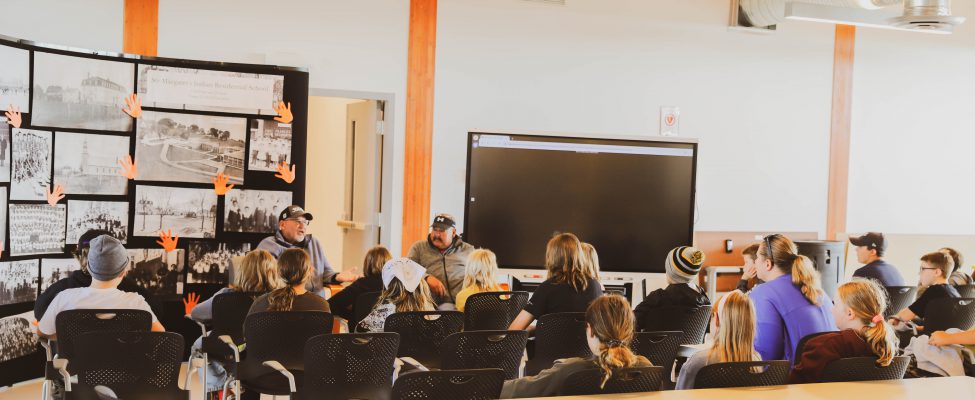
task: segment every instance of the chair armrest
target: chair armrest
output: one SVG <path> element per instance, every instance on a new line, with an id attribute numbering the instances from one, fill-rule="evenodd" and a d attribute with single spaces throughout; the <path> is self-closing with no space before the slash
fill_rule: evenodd
<path id="1" fill-rule="evenodd" d="M 402 361 L 404 364 L 408 364 L 416 368 L 421 371 L 429 371 L 429 368 L 425 367 L 424 365 L 411 357 L 399 357 L 398 359 Z"/>
<path id="2" fill-rule="evenodd" d="M 281 365 L 278 361 L 270 360 L 263 362 L 263 365 L 274 369 L 286 377 L 289 383 L 290 392 L 295 394 L 296 390 L 296 385 L 294 375 L 289 371 Z"/>
<path id="3" fill-rule="evenodd" d="M 45 349 L 45 353 L 46 359 L 49 362 L 53 360 L 53 353 L 51 343 L 51 339 L 47 338 L 38 337 L 38 341 L 41 346 Z"/>
<path id="4" fill-rule="evenodd" d="M 228 345 L 231 349 L 234 355 L 234 361 L 239 364 L 240 358 L 239 350 L 237 346 L 229 335 L 222 335 L 218 337 L 220 341 Z"/>
<path id="5" fill-rule="evenodd" d="M 70 392 L 71 390 L 71 377 L 68 371 L 67 372 L 68 359 L 53 359 L 52 362 L 53 367 L 60 373 L 64 382 L 64 387 L 65 391 Z"/>
<path id="6" fill-rule="evenodd" d="M 206 366 L 205 360 L 201 358 L 196 358 L 191 356 L 188 365 L 187 369 L 185 373 L 183 390 L 189 390 L 190 384 L 190 379 L 196 371 Z"/>

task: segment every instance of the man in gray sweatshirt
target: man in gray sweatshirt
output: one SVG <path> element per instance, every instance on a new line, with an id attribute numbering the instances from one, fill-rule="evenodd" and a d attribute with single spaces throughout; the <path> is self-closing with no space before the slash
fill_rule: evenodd
<path id="1" fill-rule="evenodd" d="M 411 246 L 407 257 L 426 268 L 428 274 L 426 278 L 434 297 L 441 309 L 450 309 L 452 306 L 444 306 L 445 303 L 454 304 L 457 293 L 462 290 L 466 269 L 467 258 L 474 249 L 473 245 L 463 242 L 457 232 L 454 218 L 448 214 L 438 214 L 434 218 L 429 235 L 425 240 L 418 241 Z"/>

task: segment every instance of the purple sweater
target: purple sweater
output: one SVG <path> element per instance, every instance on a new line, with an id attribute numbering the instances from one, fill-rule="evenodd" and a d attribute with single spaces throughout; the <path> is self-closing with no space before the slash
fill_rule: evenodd
<path id="1" fill-rule="evenodd" d="M 784 275 L 756 287 L 748 294 L 755 306 L 757 319 L 757 328 L 755 347 L 764 360 L 786 360 L 793 361 L 796 345 L 802 337 L 814 333 L 837 330 L 831 311 L 832 302 L 824 293 L 820 298 L 820 305 L 813 305 L 804 297 L 799 289 L 791 283 L 792 275 Z"/>

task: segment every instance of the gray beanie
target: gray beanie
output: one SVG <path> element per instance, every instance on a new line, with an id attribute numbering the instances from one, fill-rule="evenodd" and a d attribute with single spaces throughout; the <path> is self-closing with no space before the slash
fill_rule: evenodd
<path id="1" fill-rule="evenodd" d="M 88 271 L 94 279 L 101 281 L 109 281 L 116 278 L 121 275 L 130 261 L 127 252 L 120 241 L 108 235 L 101 235 L 90 241 L 90 247 L 88 255 Z"/>
<path id="2" fill-rule="evenodd" d="M 674 283 L 687 283 L 697 275 L 700 270 L 704 260 L 704 253 L 695 247 L 685 246 L 680 246 L 670 251 L 667 256 L 666 263 L 666 276 Z"/>

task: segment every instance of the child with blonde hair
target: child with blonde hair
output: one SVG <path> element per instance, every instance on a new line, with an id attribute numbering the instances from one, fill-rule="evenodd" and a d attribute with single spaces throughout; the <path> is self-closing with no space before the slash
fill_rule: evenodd
<path id="1" fill-rule="evenodd" d="M 455 302 L 457 310 L 464 311 L 465 304 L 468 297 L 476 293 L 487 292 L 502 291 L 501 287 L 497 282 L 496 277 L 498 268 L 495 254 L 489 250 L 485 249 L 476 249 L 468 257 L 464 281 L 463 288 L 456 296 Z"/>
<path id="2" fill-rule="evenodd" d="M 701 368 L 711 364 L 727 362 L 739 362 L 762 361 L 761 357 L 754 347 L 754 342 L 756 334 L 756 319 L 755 308 L 751 300 L 741 291 L 735 290 L 722 297 L 717 303 L 714 309 L 711 321 L 711 332 L 715 332 L 713 344 L 709 348 L 698 352 L 691 356 L 681 369 L 676 388 L 680 390 L 694 388 L 696 375 Z"/>

